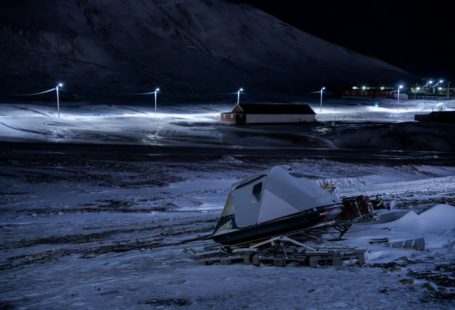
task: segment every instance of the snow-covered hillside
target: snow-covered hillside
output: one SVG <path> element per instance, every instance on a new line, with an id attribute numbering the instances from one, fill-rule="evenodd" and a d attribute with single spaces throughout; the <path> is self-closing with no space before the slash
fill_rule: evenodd
<path id="1" fill-rule="evenodd" d="M 1 90 L 3 95 L 28 92 L 52 85 L 58 80 L 66 81 L 66 91 L 76 96 L 93 95 L 97 96 L 133 92 L 150 89 L 158 85 L 173 96 L 185 96 L 194 99 L 193 95 L 221 96 L 242 86 L 250 91 L 251 96 L 278 93 L 289 95 L 316 86 L 342 82 L 351 83 L 374 81 L 391 81 L 410 76 L 406 72 L 379 60 L 361 55 L 303 32 L 265 13 L 247 5 L 220 0 L 150 0 L 130 1 L 74 0 L 66 1 L 50 0 L 42 1 L 8 0 L 2 2 L 0 9 L 0 42 Z"/>

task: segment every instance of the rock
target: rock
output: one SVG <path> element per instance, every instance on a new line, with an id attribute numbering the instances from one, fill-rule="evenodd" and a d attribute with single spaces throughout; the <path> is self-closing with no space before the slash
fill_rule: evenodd
<path id="1" fill-rule="evenodd" d="M 414 281 L 413 279 L 405 278 L 404 279 L 400 279 L 399 282 L 404 285 L 411 285 L 415 282 Z"/>

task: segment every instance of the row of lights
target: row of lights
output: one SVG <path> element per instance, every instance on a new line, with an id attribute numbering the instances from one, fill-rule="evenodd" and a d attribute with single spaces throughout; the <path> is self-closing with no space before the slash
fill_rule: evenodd
<path id="1" fill-rule="evenodd" d="M 423 87 L 418 86 L 416 87 L 416 91 L 420 91 L 422 88 L 427 89 L 428 87 L 432 87 L 434 92 L 435 87 L 444 83 L 443 79 L 438 80 L 435 84 L 433 80 L 428 80 L 425 85 L 421 86 Z M 399 102 L 400 98 L 400 92 L 404 87 L 401 83 L 397 88 L 397 99 Z M 450 82 L 447 82 L 447 91 L 449 95 Z M 363 90 L 367 90 L 370 89 L 366 86 L 362 86 L 361 89 Z M 352 88 L 353 90 L 357 90 L 360 88 L 356 86 L 353 86 Z M 380 89 L 381 91 L 385 89 L 385 87 L 381 85 Z M 440 87 L 437 88 L 440 92 L 443 88 L 439 86 Z"/>
<path id="2" fill-rule="evenodd" d="M 421 87 L 420 86 L 416 87 L 417 92 L 423 88 L 432 87 L 434 88 L 439 85 L 445 82 L 442 79 L 433 85 L 431 85 L 435 82 L 432 80 L 427 81 L 427 83 Z M 362 86 L 361 89 L 362 90 L 367 90 L 370 88 L 366 86 Z M 353 90 L 357 90 L 360 88 L 356 86 L 353 86 L 352 88 Z M 401 89 L 405 86 L 399 84 L 398 88 Z M 385 88 L 386 87 L 382 86 L 381 85 L 380 90 L 384 90 Z M 442 90 L 442 87 L 438 87 L 438 90 Z M 447 84 L 450 85 L 450 83 Z"/>
<path id="3" fill-rule="evenodd" d="M 50 89 L 56 91 L 57 107 L 58 117 L 60 117 L 60 110 L 59 89 L 63 87 L 63 83 L 58 83 L 54 89 Z M 155 113 L 157 110 L 157 99 L 160 88 L 156 88 L 153 92 L 142 93 L 145 95 L 154 94 L 154 107 Z M 323 93 L 326 88 L 327 87 L 323 87 L 316 93 L 320 93 L 320 111 L 322 112 Z M 237 106 L 240 102 L 240 94 L 244 92 L 244 88 L 239 88 L 237 92 Z M 405 87 L 400 84 L 397 88 L 397 100 L 400 101 L 400 91 Z M 422 87 L 427 87 L 434 83 L 431 79 Z M 432 86 L 433 88 L 445 81 L 441 79 L 436 83 Z M 369 88 L 366 86 L 362 86 L 361 90 L 366 90 Z M 352 89 L 355 90 L 360 89 L 356 86 L 353 86 Z M 383 90 L 386 88 L 382 85 L 379 90 Z M 415 88 L 419 91 L 420 87 Z M 438 89 L 440 90 L 443 88 L 439 87 Z M 447 84 L 450 85 L 450 83 Z"/>
<path id="4" fill-rule="evenodd" d="M 64 87 L 63 86 L 64 84 L 60 82 L 53 88 L 49 90 L 45 91 L 46 92 L 52 91 L 56 90 L 56 94 L 57 112 L 59 118 L 60 116 L 60 107 L 59 90 Z M 148 95 L 153 94 L 154 96 L 154 110 L 156 113 L 157 109 L 157 99 L 160 88 L 156 88 L 154 91 L 145 93 L 141 93 L 144 95 Z M 237 92 L 237 104 L 239 104 L 240 100 L 240 94 L 244 92 L 244 88 L 239 88 Z M 322 92 L 321 94 L 321 99 L 322 97 Z M 42 93 L 37 93 L 39 94 L 43 93 L 41 92 Z"/>
<path id="5" fill-rule="evenodd" d="M 397 90 L 397 100 L 400 101 L 400 91 L 405 87 L 401 84 L 399 85 L 398 86 L 396 92 Z M 366 86 L 362 86 L 361 89 L 363 90 L 367 90 L 370 89 Z M 353 90 L 357 90 L 360 88 L 356 86 L 353 86 L 352 88 Z M 383 87 L 382 85 L 380 88 L 381 91 L 385 89 L 384 85 Z"/>
<path id="6" fill-rule="evenodd" d="M 433 80 L 431 80 L 427 81 L 427 82 L 423 87 L 423 88 L 427 88 L 428 86 L 433 87 L 434 90 L 435 88 L 435 87 L 443 83 L 445 81 L 441 79 L 442 80 L 440 80 L 432 86 L 431 85 L 433 84 Z M 416 90 L 419 91 L 421 90 L 421 87 L 416 87 Z M 442 90 L 442 87 L 438 87 L 438 90 Z M 450 83 L 447 84 L 450 85 Z"/>

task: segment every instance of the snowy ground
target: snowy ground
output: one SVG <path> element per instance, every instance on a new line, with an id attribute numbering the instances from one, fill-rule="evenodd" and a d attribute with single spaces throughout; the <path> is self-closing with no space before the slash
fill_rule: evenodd
<path id="1" fill-rule="evenodd" d="M 317 113 L 317 119 L 326 123 L 303 125 L 271 126 L 270 125 L 237 127 L 219 124 L 219 113 L 231 110 L 232 106 L 215 104 L 197 105 L 185 104 L 168 107 L 160 107 L 156 114 L 151 107 L 95 105 L 85 103 L 69 104 L 62 103 L 61 118 L 56 117 L 56 111 L 50 102 L 44 105 L 18 104 L 0 104 L 0 140 L 5 141 L 95 143 L 112 144 L 136 144 L 158 146 L 195 146 L 207 148 L 231 147 L 254 148 L 271 148 L 365 149 L 438 151 L 455 151 L 455 140 L 451 134 L 454 125 L 446 124 L 426 124 L 413 122 L 414 114 L 424 114 L 438 109 L 455 110 L 455 101 L 444 102 L 411 100 L 402 102 L 390 101 L 381 101 L 378 107 L 374 107 L 375 102 L 334 100 L 325 102 L 322 111 L 317 104 L 311 104 Z"/>
<path id="2" fill-rule="evenodd" d="M 455 100 L 404 100 L 400 101 L 388 99 L 378 100 L 362 100 L 330 100 L 324 104 L 322 109 L 316 104 L 312 104 L 313 109 L 318 113 L 318 120 L 323 121 L 355 121 L 362 122 L 366 121 L 377 122 L 395 122 L 414 121 L 414 114 L 426 114 L 435 111 L 451 111 L 455 110 Z"/>
<path id="3" fill-rule="evenodd" d="M 452 222 L 440 219 L 452 215 L 455 202 L 455 166 L 352 164 L 326 160 L 249 159 L 242 157 L 189 157 L 184 160 L 154 156 L 138 160 L 120 160 L 113 158 L 93 158 L 61 152 L 32 153 L 1 149 L 0 177 L 0 303 L 3 307 L 56 308 L 186 308 L 274 308 L 340 309 L 351 308 L 404 309 L 427 308 L 446 309 L 454 307 L 455 237 Z M 364 247 L 368 250 L 366 267 L 327 267 L 321 268 L 289 267 L 283 268 L 236 265 L 224 266 L 201 266 L 183 249 L 213 244 L 208 240 L 179 245 L 180 241 L 212 232 L 231 184 L 275 164 L 287 164 L 315 181 L 330 180 L 337 184 L 339 196 L 362 193 L 371 195 L 385 193 L 385 200 L 393 201 L 398 211 L 402 208 L 416 210 L 403 220 L 406 225 L 372 226 L 355 225 L 347 242 L 351 245 Z M 387 248 L 381 245 L 367 245 L 366 237 L 386 234 L 390 237 L 401 237 L 403 233 L 423 236 L 431 242 L 426 252 Z M 436 220 L 447 225 L 428 227 L 418 213 L 432 206 L 440 204 Z M 418 228 L 411 225 L 417 220 L 422 224 Z"/>

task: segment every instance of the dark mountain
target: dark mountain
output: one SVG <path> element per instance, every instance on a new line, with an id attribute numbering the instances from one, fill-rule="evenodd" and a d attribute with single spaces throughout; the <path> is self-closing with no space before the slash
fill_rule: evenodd
<path id="1" fill-rule="evenodd" d="M 150 90 L 159 85 L 164 92 L 179 98 L 195 98 L 199 95 L 209 97 L 234 91 L 240 86 L 245 87 L 251 95 L 261 96 L 302 94 L 321 85 L 342 87 L 360 82 L 395 82 L 399 79 L 411 77 L 407 72 L 374 58 L 364 56 L 301 31 L 259 10 L 244 4 L 217 0 L 3 0 L 0 9 L 0 67 L 0 89 L 2 94 L 27 93 L 51 87 L 58 81 L 64 81 L 66 91 L 77 97 L 96 97 Z"/>

